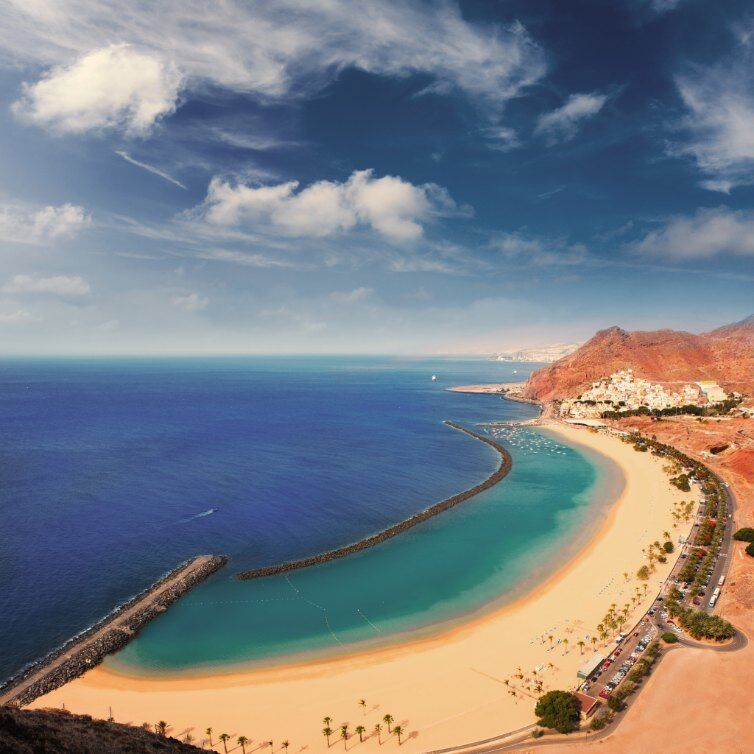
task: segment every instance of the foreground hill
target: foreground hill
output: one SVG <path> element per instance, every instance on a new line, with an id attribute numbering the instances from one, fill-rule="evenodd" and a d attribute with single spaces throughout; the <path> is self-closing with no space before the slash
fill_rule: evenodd
<path id="1" fill-rule="evenodd" d="M 629 332 L 616 326 L 600 331 L 573 353 L 533 373 L 525 385 L 524 396 L 543 401 L 558 400 L 578 395 L 593 382 L 621 369 L 632 368 L 637 376 L 656 382 L 714 380 L 727 389 L 754 395 L 754 314 L 743 321 L 722 327 L 707 333 L 697 334 L 669 329 Z"/>
<path id="2" fill-rule="evenodd" d="M 93 719 L 88 716 L 75 715 L 56 710 L 25 710 L 9 707 L 0 707 L 0 753 L 35 754 L 42 752 L 49 754 L 129 754 L 140 753 L 189 754 L 203 751 L 196 747 L 167 736 L 159 736 L 141 728 Z"/>

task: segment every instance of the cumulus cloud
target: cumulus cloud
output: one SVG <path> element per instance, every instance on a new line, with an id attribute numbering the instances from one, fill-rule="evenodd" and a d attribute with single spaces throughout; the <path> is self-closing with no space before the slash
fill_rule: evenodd
<path id="1" fill-rule="evenodd" d="M 726 193 L 737 185 L 754 183 L 754 80 L 751 75 L 751 67 L 754 62 L 754 53 L 744 45 L 732 63 L 711 68 L 699 69 L 676 78 L 676 84 L 687 114 L 680 124 L 688 139 L 671 147 L 671 153 L 691 157 L 702 172 L 709 177 L 700 184 L 706 189 Z"/>
<path id="2" fill-rule="evenodd" d="M 175 108 L 182 77 L 173 64 L 162 60 L 157 53 L 140 51 L 126 44 L 114 44 L 85 54 L 70 64 L 55 67 L 38 82 L 24 85 L 22 98 L 13 104 L 14 113 L 24 120 L 63 133 L 80 133 L 91 130 L 118 128 L 132 135 L 146 134 L 158 119 L 172 112 Z"/>
<path id="3" fill-rule="evenodd" d="M 346 182 L 318 181 L 300 190 L 297 180 L 265 187 L 231 183 L 216 177 L 210 183 L 206 199 L 200 211 L 209 223 L 222 226 L 235 225 L 245 222 L 267 223 L 274 229 L 289 235 L 323 237 L 364 225 L 392 240 L 409 241 L 419 239 L 423 233 L 423 224 L 434 217 L 468 212 L 457 207 L 445 189 L 433 184 L 415 185 L 396 176 L 374 177 L 372 170 L 354 171 Z"/>
<path id="4" fill-rule="evenodd" d="M 37 121 L 71 131 L 120 125 L 137 134 L 174 109 L 179 88 L 211 84 L 267 100 L 300 96 L 317 90 L 348 67 L 391 77 L 428 76 L 435 85 L 431 91 L 455 89 L 497 108 L 545 74 L 544 53 L 520 24 L 503 25 L 474 23 L 464 19 L 458 6 L 448 1 L 438 4 L 400 0 L 331 0 L 326 3 L 302 3 L 297 0 L 231 0 L 213 5 L 209 14 L 205 0 L 188 0 L 169 6 L 144 0 L 133 0 L 125 6 L 102 0 L 60 0 L 54 3 L 8 0 L 0 32 L 0 56 L 15 64 L 55 66 L 39 83 L 29 85 L 18 108 Z"/>
<path id="5" fill-rule="evenodd" d="M 0 239 L 20 243 L 40 243 L 73 238 L 82 230 L 91 225 L 91 217 L 82 206 L 67 204 L 39 208 L 10 204 L 0 205 Z"/>
<path id="6" fill-rule="evenodd" d="M 725 254 L 750 257 L 754 255 L 754 211 L 733 211 L 724 207 L 714 209 L 704 209 L 697 211 L 694 216 L 684 216 L 672 218 L 661 227 L 650 232 L 632 246 L 633 250 L 645 254 L 680 260 L 687 259 L 703 259 Z"/>
<path id="7" fill-rule="evenodd" d="M 28 275 L 20 274 L 15 276 L 8 282 L 2 286 L 2 292 L 17 295 L 30 294 L 45 294 L 68 298 L 82 297 L 90 293 L 91 289 L 89 283 L 80 276 L 68 276 L 64 275 L 48 277 L 36 277 Z"/>
<path id="8" fill-rule="evenodd" d="M 363 301 L 373 296 L 374 292 L 371 288 L 362 286 L 346 292 L 334 292 L 330 294 L 329 298 L 336 303 L 345 304 L 351 304 Z"/>
<path id="9" fill-rule="evenodd" d="M 572 94 L 565 104 L 550 112 L 542 114 L 538 119 L 534 134 L 543 135 L 550 144 L 567 141 L 573 138 L 584 121 L 596 115 L 603 108 L 608 96 L 594 93 L 585 94 Z"/>
<path id="10" fill-rule="evenodd" d="M 173 296 L 171 300 L 172 305 L 191 313 L 205 310 L 209 304 L 209 299 L 195 292 L 191 292 L 186 294 Z"/>

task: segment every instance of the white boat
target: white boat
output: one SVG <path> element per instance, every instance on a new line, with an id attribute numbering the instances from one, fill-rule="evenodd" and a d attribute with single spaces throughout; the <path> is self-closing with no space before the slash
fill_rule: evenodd
<path id="1" fill-rule="evenodd" d="M 437 381 L 437 377 L 436 375 L 432 375 L 431 379 L 433 382 Z"/>

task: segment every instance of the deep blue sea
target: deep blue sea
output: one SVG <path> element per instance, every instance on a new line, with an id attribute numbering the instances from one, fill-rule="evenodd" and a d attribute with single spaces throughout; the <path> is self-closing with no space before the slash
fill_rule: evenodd
<path id="1" fill-rule="evenodd" d="M 231 577 L 236 571 L 316 553 L 357 540 L 484 479 L 499 461 L 491 448 L 441 424 L 444 418 L 466 424 L 527 419 L 537 413 L 533 407 L 491 396 L 448 393 L 451 384 L 523 380 L 534 365 L 514 365 L 481 360 L 370 358 L 234 358 L 8 360 L 0 364 L 0 679 L 68 639 L 182 561 L 198 553 L 227 553 L 231 564 L 151 624 L 111 663 L 151 671 L 177 671 L 236 662 L 270 662 L 286 654 L 333 651 L 353 643 L 384 641 L 397 632 L 418 631 L 484 607 L 526 583 L 543 563 L 565 551 L 583 525 L 601 475 L 598 462 L 534 429 L 495 430 L 513 451 L 514 471 L 497 487 L 377 548 L 316 568 L 253 582 L 238 582 Z"/>

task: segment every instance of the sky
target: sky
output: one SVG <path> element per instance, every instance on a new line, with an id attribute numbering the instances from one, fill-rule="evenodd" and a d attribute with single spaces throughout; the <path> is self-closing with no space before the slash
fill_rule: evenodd
<path id="1" fill-rule="evenodd" d="M 600 328 L 708 330 L 754 313 L 754 7 L 739 0 L 512 0 L 457 2 L 294 0 L 114 4 L 105 0 L 5 0 L 0 7 L 0 354 L 357 353 L 483 353 L 585 340 Z"/>

